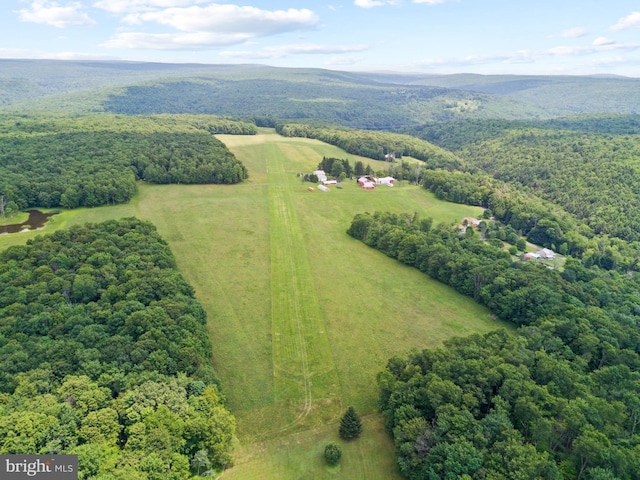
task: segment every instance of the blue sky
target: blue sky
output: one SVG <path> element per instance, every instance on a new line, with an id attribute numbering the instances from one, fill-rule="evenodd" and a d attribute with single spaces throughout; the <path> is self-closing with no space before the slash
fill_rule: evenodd
<path id="1" fill-rule="evenodd" d="M 0 4 L 0 58 L 90 59 L 214 63 L 257 63 L 286 67 L 312 67 L 357 71 L 375 70 L 430 73 L 533 74 L 615 74 L 640 77 L 640 0 L 353 0 L 337 1 L 255 0 L 231 1 L 186 0 L 3 0 Z"/>

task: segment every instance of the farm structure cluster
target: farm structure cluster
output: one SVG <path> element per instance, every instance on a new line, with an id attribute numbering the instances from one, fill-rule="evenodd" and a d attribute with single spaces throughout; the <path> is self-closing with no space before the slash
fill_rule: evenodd
<path id="1" fill-rule="evenodd" d="M 358 178 L 357 182 L 359 186 L 366 190 L 373 190 L 376 186 L 381 185 L 393 187 L 396 179 L 390 176 L 382 177 L 379 178 L 366 175 Z M 337 188 L 341 188 L 341 184 L 335 179 L 328 179 L 326 173 L 322 170 L 317 170 L 312 173 L 317 177 L 319 182 L 318 189 L 325 192 L 329 191 L 328 186 L 336 186 Z M 315 189 L 309 186 L 308 190 L 313 192 Z"/>
<path id="2" fill-rule="evenodd" d="M 378 178 L 369 176 L 363 176 L 358 179 L 358 184 L 363 188 L 367 190 L 372 190 L 378 185 L 382 185 L 390 187 L 393 187 L 395 182 L 395 178 L 389 176 L 383 177 Z"/>

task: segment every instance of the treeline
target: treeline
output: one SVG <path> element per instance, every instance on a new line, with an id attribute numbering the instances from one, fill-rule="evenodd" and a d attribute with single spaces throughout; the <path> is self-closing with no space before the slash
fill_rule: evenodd
<path id="1" fill-rule="evenodd" d="M 184 479 L 202 467 L 228 465 L 230 444 L 236 422 L 223 404 L 211 362 L 212 350 L 205 324 L 206 314 L 194 297 L 194 292 L 175 268 L 175 259 L 152 225 L 132 218 L 98 224 L 87 224 L 28 241 L 26 246 L 12 247 L 0 253 L 0 454 L 78 454 L 81 478 Z"/>
<path id="2" fill-rule="evenodd" d="M 424 161 L 429 168 L 454 168 L 459 166 L 459 162 L 455 155 L 429 143 L 411 136 L 386 132 L 315 126 L 303 124 L 279 123 L 276 128 L 277 132 L 283 136 L 294 137 L 313 138 L 338 147 L 351 154 L 363 156 L 377 160 L 385 160 L 386 154 L 391 154 L 399 159 L 403 156 L 410 156 Z"/>
<path id="3" fill-rule="evenodd" d="M 637 277 L 585 266 L 569 257 L 562 273 L 533 263 L 513 262 L 508 254 L 471 234 L 461 235 L 457 229 L 408 215 L 381 213 L 356 215 L 347 233 L 384 253 L 418 269 L 484 304 L 499 318 L 521 326 L 516 335 L 497 333 L 449 341 L 441 348 L 390 359 L 386 370 L 378 376 L 381 388 L 380 405 L 395 440 L 399 465 L 406 478 L 459 478 L 466 474 L 474 478 L 603 478 L 636 479 L 640 466 L 640 437 L 636 431 L 640 421 L 640 375 L 639 292 L 640 282 Z"/>
<path id="4" fill-rule="evenodd" d="M 604 234 L 597 234 L 591 228 L 560 208 L 533 195 L 520 191 L 514 186 L 495 179 L 485 174 L 468 172 L 424 169 L 421 173 L 423 187 L 433 192 L 438 198 L 457 203 L 486 207 L 490 214 L 503 223 L 510 226 L 533 243 L 547 247 L 564 255 L 568 254 L 581 259 L 586 266 L 596 265 L 609 270 L 616 269 L 623 271 L 630 269 L 637 269 L 640 256 L 640 242 L 629 242 Z"/>
<path id="5" fill-rule="evenodd" d="M 104 116 L 73 119 L 14 117 L 8 116 L 0 120 L 0 195 L 4 196 L 8 211 L 36 207 L 61 207 L 66 208 L 87 207 L 128 202 L 137 191 L 136 180 L 143 180 L 156 183 L 238 183 L 247 177 L 247 170 L 221 142 L 207 132 L 255 133 L 255 128 L 245 128 L 245 123 L 235 123 L 231 120 L 192 116 L 188 117 L 164 116 L 143 118 L 133 117 Z"/>

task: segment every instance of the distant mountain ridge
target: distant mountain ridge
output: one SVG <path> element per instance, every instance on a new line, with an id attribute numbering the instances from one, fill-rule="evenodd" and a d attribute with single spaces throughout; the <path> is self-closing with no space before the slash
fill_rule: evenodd
<path id="1" fill-rule="evenodd" d="M 25 107 L 36 108 L 46 104 L 49 108 L 66 108 L 73 103 L 75 110 L 93 110 L 97 108 L 118 113 L 202 113 L 312 120 L 370 129 L 394 129 L 418 125 L 432 121 L 448 121 L 470 119 L 496 119 L 523 120 L 546 119 L 574 114 L 609 113 L 640 114 L 640 79 L 605 75 L 593 76 L 491 75 L 465 74 L 442 75 L 399 73 L 352 72 L 305 68 L 281 68 L 255 64 L 233 65 L 180 64 L 108 61 L 0 60 L 0 110 L 14 110 Z M 84 106 L 88 93 L 96 103 Z"/>

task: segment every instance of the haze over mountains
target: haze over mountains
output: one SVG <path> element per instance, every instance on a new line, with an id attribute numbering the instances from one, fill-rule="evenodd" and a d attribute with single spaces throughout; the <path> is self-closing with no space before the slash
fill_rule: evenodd
<path id="1" fill-rule="evenodd" d="M 431 121 L 496 118 L 509 119 L 542 119 L 577 114 L 606 113 L 640 114 L 640 79 L 616 76 L 542 76 L 457 74 L 453 75 L 437 75 L 372 72 L 356 73 L 317 69 L 295 69 L 253 65 L 223 65 L 82 61 L 22 60 L 0 60 L 0 110 L 15 110 L 45 106 L 65 94 L 66 109 L 91 111 L 104 110 L 119 113 L 204 113 L 243 116 L 266 116 L 275 118 L 320 120 L 358 128 L 395 129 L 417 125 Z"/>

